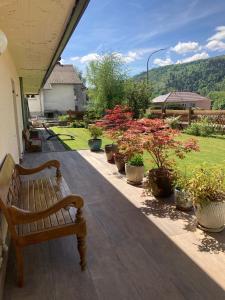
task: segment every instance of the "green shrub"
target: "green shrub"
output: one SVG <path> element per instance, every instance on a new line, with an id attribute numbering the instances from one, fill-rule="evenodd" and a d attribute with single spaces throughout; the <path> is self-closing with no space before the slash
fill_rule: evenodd
<path id="1" fill-rule="evenodd" d="M 85 122 L 76 120 L 76 122 L 75 120 L 72 124 L 71 122 L 71 127 L 76 128 L 85 128 Z"/>
<path id="2" fill-rule="evenodd" d="M 68 121 L 69 117 L 69 115 L 65 114 L 67 115 L 62 115 L 58 116 L 58 120 L 61 121 Z"/>
<path id="3" fill-rule="evenodd" d="M 170 128 L 174 129 L 178 129 L 179 127 L 180 116 L 175 116 L 177 117 L 172 116 L 174 117 L 169 117 L 165 119 L 165 121 L 169 126 Z"/>
<path id="4" fill-rule="evenodd" d="M 91 136 L 93 139 L 98 139 L 101 135 L 102 137 L 103 132 L 102 128 L 99 127 L 94 125 L 90 125 L 92 126 L 88 126 L 90 127 L 88 128 Z"/>
<path id="5" fill-rule="evenodd" d="M 206 137 L 216 133 L 214 124 L 212 122 L 211 123 L 207 117 L 205 117 L 200 120 L 201 121 L 194 122 L 187 127 L 185 131 L 185 133 L 197 136 L 201 136 Z"/>
<path id="6" fill-rule="evenodd" d="M 135 154 L 128 160 L 128 164 L 129 164 L 133 166 L 142 166 L 144 165 L 143 156 L 140 154 Z"/>

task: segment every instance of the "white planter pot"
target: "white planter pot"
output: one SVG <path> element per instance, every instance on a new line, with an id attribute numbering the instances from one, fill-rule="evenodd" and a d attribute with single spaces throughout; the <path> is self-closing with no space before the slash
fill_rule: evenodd
<path id="1" fill-rule="evenodd" d="M 175 189 L 175 200 L 176 208 L 180 210 L 188 211 L 192 209 L 193 207 L 193 202 L 190 196 L 186 191 L 182 190 Z"/>
<path id="2" fill-rule="evenodd" d="M 219 232 L 223 230 L 225 226 L 225 202 L 210 202 L 210 203 L 202 207 L 198 204 L 194 206 L 197 219 L 200 228 L 206 231 L 213 232 Z"/>
<path id="3" fill-rule="evenodd" d="M 127 164 L 125 164 L 125 171 L 127 179 L 127 182 L 134 185 L 138 185 L 142 183 L 144 175 L 144 166 L 134 166 Z"/>

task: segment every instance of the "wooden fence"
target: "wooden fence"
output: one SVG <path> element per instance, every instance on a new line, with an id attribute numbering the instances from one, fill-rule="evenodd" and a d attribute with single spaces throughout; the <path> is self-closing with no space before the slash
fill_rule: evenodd
<path id="1" fill-rule="evenodd" d="M 171 117 L 175 117 L 179 116 L 180 118 L 180 122 L 186 123 L 189 124 L 194 121 L 200 120 L 203 117 L 207 117 L 211 122 L 222 125 L 225 125 L 225 110 L 198 110 L 194 109 L 194 110 L 190 108 L 191 109 L 185 110 L 171 110 L 167 109 L 149 110 L 149 112 L 153 117 L 164 118 Z"/>

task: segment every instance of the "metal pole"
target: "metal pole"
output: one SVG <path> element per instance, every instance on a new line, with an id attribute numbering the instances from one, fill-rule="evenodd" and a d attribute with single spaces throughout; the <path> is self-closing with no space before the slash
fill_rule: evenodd
<path id="1" fill-rule="evenodd" d="M 152 55 L 161 51 L 167 50 L 169 48 L 161 48 L 163 49 L 159 49 L 152 52 L 149 56 L 147 60 L 147 85 L 149 82 L 149 63 L 150 59 L 152 56 Z"/>

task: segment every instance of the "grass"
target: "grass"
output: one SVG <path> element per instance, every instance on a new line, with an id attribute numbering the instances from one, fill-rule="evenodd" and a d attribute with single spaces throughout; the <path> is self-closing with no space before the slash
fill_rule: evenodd
<path id="1" fill-rule="evenodd" d="M 217 165 L 225 169 L 225 138 L 220 136 L 217 137 L 194 137 L 198 140 L 200 148 L 200 152 L 195 152 L 187 154 L 186 158 L 182 160 L 176 158 L 178 168 L 183 172 L 187 173 L 187 175 L 192 173 L 195 168 L 204 164 L 205 162 L 208 165 L 214 166 Z M 89 149 L 87 141 L 90 137 L 89 130 L 82 128 L 68 128 L 52 127 L 51 129 L 56 133 L 66 133 L 71 134 L 76 136 L 76 140 L 69 140 L 65 137 L 64 139 L 62 136 L 62 142 L 66 145 L 68 149 L 74 150 Z M 145 169 L 148 170 L 153 167 L 149 153 L 145 153 L 144 156 L 145 165 Z M 102 139 L 103 141 L 102 148 L 104 148 L 105 144 L 108 144 L 112 142 L 109 138 L 103 137 Z M 193 137 L 186 134 L 182 134 L 180 137 L 181 141 Z"/>
<path id="2" fill-rule="evenodd" d="M 72 150 L 82 150 L 89 149 L 88 142 L 89 139 L 91 138 L 88 130 L 84 128 L 71 128 L 55 127 L 51 127 L 51 130 L 58 134 L 70 134 L 75 136 L 75 139 L 73 140 L 67 138 L 69 137 L 60 136 L 60 138 L 63 143 L 66 147 L 67 149 Z M 113 142 L 109 139 L 103 136 L 102 139 L 102 149 L 107 144 L 109 144 Z"/>

